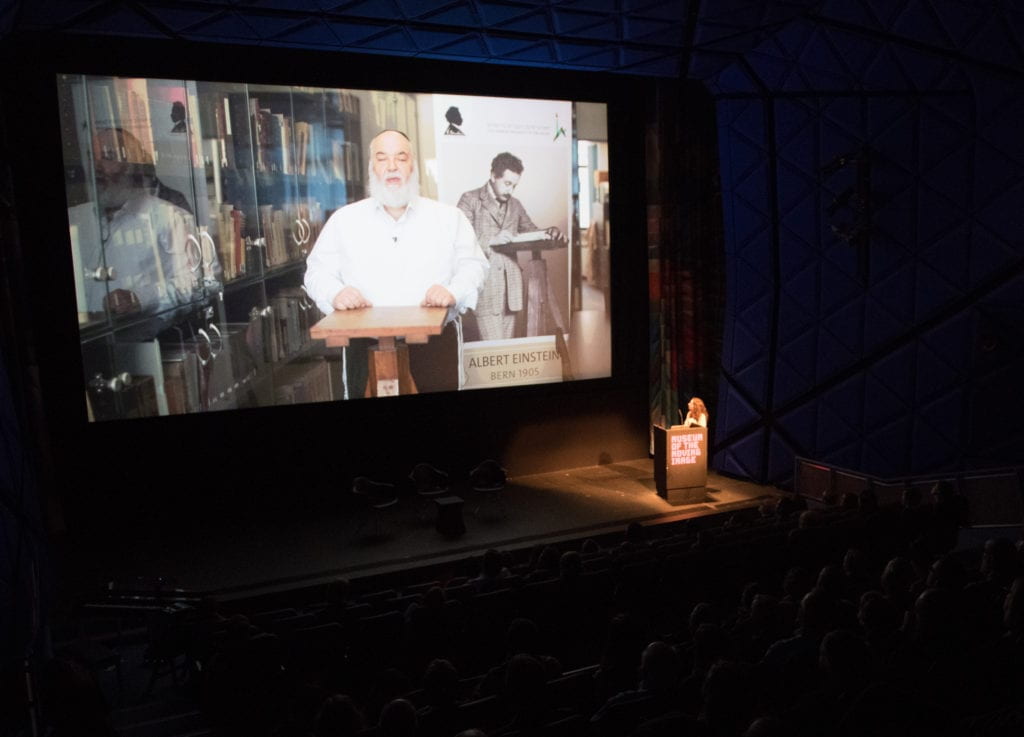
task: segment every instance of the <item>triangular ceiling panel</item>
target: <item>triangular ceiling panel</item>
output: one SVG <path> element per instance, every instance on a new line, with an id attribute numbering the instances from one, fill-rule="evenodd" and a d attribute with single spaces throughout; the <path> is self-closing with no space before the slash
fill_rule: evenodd
<path id="1" fill-rule="evenodd" d="M 915 264 L 906 263 L 887 274 L 871 286 L 871 293 L 872 301 L 876 303 L 890 315 L 905 325 L 912 324 L 914 313 Z"/>
<path id="2" fill-rule="evenodd" d="M 608 43 L 613 43 L 618 41 L 620 35 L 618 26 L 613 20 L 602 20 L 597 23 L 592 25 L 568 31 L 563 31 L 561 35 L 584 39 L 591 39 Z"/>
<path id="3" fill-rule="evenodd" d="M 789 222 L 791 228 L 802 230 L 813 229 L 817 212 L 817 193 L 814 180 L 806 169 L 791 164 L 781 158 L 777 163 L 777 172 L 776 189 L 780 215 Z M 795 223 L 791 222 L 796 210 L 805 218 Z"/>
<path id="4" fill-rule="evenodd" d="M 478 34 L 473 33 L 465 36 L 462 39 L 437 48 L 436 50 L 443 53 L 462 57 L 477 58 L 485 57 L 490 53 Z"/>
<path id="5" fill-rule="evenodd" d="M 507 21 L 514 19 L 532 12 L 531 8 L 518 4 L 507 4 L 503 2 L 486 2 L 482 0 L 476 0 L 476 5 L 483 24 L 491 28 L 501 29 Z"/>
<path id="6" fill-rule="evenodd" d="M 922 321 L 930 317 L 943 308 L 948 308 L 951 302 L 963 296 L 962 292 L 950 284 L 933 268 L 927 264 L 920 264 L 916 273 L 915 302 L 915 316 L 917 321 Z"/>
<path id="7" fill-rule="evenodd" d="M 822 16 L 842 21 L 846 23 L 867 28 L 877 27 L 880 25 L 877 17 L 870 12 L 867 3 L 857 2 L 851 2 L 847 0 L 822 0 L 819 12 Z"/>
<path id="8" fill-rule="evenodd" d="M 494 54 L 500 57 L 522 51 L 534 45 L 537 42 L 517 37 L 510 38 L 494 34 L 488 35 L 488 43 L 490 48 Z"/>
<path id="9" fill-rule="evenodd" d="M 733 380 L 748 396 L 753 397 L 755 401 L 765 403 L 767 388 L 768 362 L 766 358 L 762 358 L 751 363 L 733 374 Z"/>
<path id="10" fill-rule="evenodd" d="M 970 273 L 972 285 L 992 277 L 1007 268 L 1020 268 L 1022 255 L 1007 242 L 986 228 L 976 225 L 973 230 Z"/>
<path id="11" fill-rule="evenodd" d="M 876 371 L 865 374 L 864 385 L 863 422 L 866 433 L 872 433 L 873 429 L 885 426 L 902 416 L 908 416 L 910 412 L 910 399 L 912 395 L 912 377 L 913 365 L 911 361 L 910 371 L 902 372 L 906 375 L 892 376 L 892 368 L 903 369 L 892 365 L 881 370 L 890 372 L 885 378 L 880 377 Z M 892 388 L 895 386 L 904 387 L 905 391 Z M 905 355 L 909 358 L 913 355 L 908 350 Z"/>
<path id="12" fill-rule="evenodd" d="M 931 188 L 946 196 L 953 203 L 967 203 L 971 192 L 971 151 L 967 146 L 951 152 L 946 158 L 927 170 L 922 168 L 921 186 Z"/>
<path id="13" fill-rule="evenodd" d="M 326 23 L 320 22 L 304 23 L 297 27 L 278 35 L 275 40 L 284 43 L 314 47 L 339 47 L 339 40 Z"/>
<path id="14" fill-rule="evenodd" d="M 910 80 L 913 87 L 924 90 L 956 89 L 956 77 L 950 78 L 950 70 L 951 62 L 933 53 L 923 53 L 916 49 L 898 48 L 894 51 L 899 56 L 901 68 Z"/>
<path id="15" fill-rule="evenodd" d="M 173 6 L 154 6 L 148 6 L 148 11 L 155 16 L 168 27 L 176 31 L 186 31 L 203 25 L 215 17 L 216 11 L 204 9 L 196 9 Z"/>
<path id="16" fill-rule="evenodd" d="M 985 209 L 997 198 L 1003 199 L 1008 189 L 1012 189 L 1015 183 L 1019 183 L 1022 164 L 1013 151 L 1013 137 L 1005 139 L 1006 143 L 997 148 L 980 139 L 974 141 L 975 171 L 984 173 L 975 177 L 973 191 L 976 208 Z"/>
<path id="17" fill-rule="evenodd" d="M 719 422 L 722 429 L 728 433 L 734 433 L 753 426 L 760 421 L 762 408 L 752 406 L 736 391 L 728 388 L 722 394 L 724 401 L 720 401 L 721 415 Z"/>
<path id="18" fill-rule="evenodd" d="M 754 333 L 744 325 L 736 323 L 732 331 L 731 350 L 727 367 L 731 371 L 740 371 L 753 363 L 763 361 L 763 355 L 765 351 L 765 337 Z"/>
<path id="19" fill-rule="evenodd" d="M 252 26 L 241 16 L 233 12 L 223 13 L 219 17 L 191 30 L 187 35 L 192 38 L 203 38 L 218 41 L 238 42 L 244 40 L 258 40 L 258 35 Z M 367 30 L 360 31 L 365 35 Z"/>
<path id="20" fill-rule="evenodd" d="M 716 77 L 716 82 L 724 94 L 737 93 L 744 93 L 753 94 L 759 90 L 756 80 L 750 74 L 747 67 L 743 64 L 733 63 L 725 67 Z M 700 57 L 717 60 L 723 58 L 717 55 L 713 57 L 705 54 Z M 720 109 L 731 102 L 727 99 L 721 101 L 719 105 Z M 711 62 L 711 67 L 715 68 L 715 62 Z"/>
<path id="21" fill-rule="evenodd" d="M 823 328 L 818 331 L 818 356 L 816 377 L 819 382 L 823 382 L 829 380 L 842 370 L 847 369 L 859 356 L 851 350 L 827 330 Z"/>
<path id="22" fill-rule="evenodd" d="M 947 48 L 951 46 L 951 39 L 946 28 L 940 21 L 935 11 L 931 6 L 943 3 L 927 3 L 912 2 L 904 4 L 902 9 L 888 26 L 889 31 L 901 36 L 919 41 L 929 46 Z"/>
<path id="23" fill-rule="evenodd" d="M 506 31 L 515 31 L 525 33 L 534 34 L 547 37 L 554 33 L 550 20 L 546 12 L 542 11 L 538 11 L 531 14 L 514 18 L 502 23 L 501 30 Z"/>
<path id="24" fill-rule="evenodd" d="M 465 38 L 466 34 L 460 33 L 438 31 L 415 28 L 409 28 L 409 34 L 416 46 L 423 51 L 428 51 L 444 49 L 448 44 L 453 44 Z"/>
<path id="25" fill-rule="evenodd" d="M 845 380 L 828 390 L 821 398 L 819 403 L 829 408 L 846 426 L 847 434 L 857 434 L 863 421 L 863 415 L 865 400 L 865 384 L 863 375 L 857 374 Z M 819 418 L 823 419 L 823 415 L 819 414 Z"/>
<path id="26" fill-rule="evenodd" d="M 737 198 L 734 201 L 734 211 L 731 224 L 735 229 L 733 237 L 737 240 L 737 244 L 741 249 L 744 244 L 752 242 L 760 242 L 756 239 L 764 237 L 769 221 L 766 213 L 747 204 L 744 200 Z"/>
<path id="27" fill-rule="evenodd" d="M 931 423 L 919 417 L 914 424 L 913 435 L 913 442 L 910 448 L 913 466 L 917 468 L 940 469 L 954 467 L 960 454 L 960 450 L 955 442 L 951 441 Z"/>
<path id="28" fill-rule="evenodd" d="M 947 158 L 952 154 L 964 150 L 967 139 L 970 111 L 964 109 L 959 100 L 953 99 L 945 99 L 941 108 L 937 105 L 927 104 L 921 105 L 919 114 L 920 138 L 918 165 L 923 171 L 927 171 Z M 957 114 L 965 116 L 959 123 L 955 118 Z"/>
<path id="29" fill-rule="evenodd" d="M 1018 43 L 1005 20 L 994 13 L 979 26 L 977 31 L 965 44 L 963 51 L 977 58 L 986 60 L 993 59 L 1015 59 L 1018 68 L 1024 63 Z"/>
<path id="30" fill-rule="evenodd" d="M 829 314 L 848 302 L 862 292 L 862 288 L 857 279 L 857 255 L 854 245 L 842 243 L 828 250 L 826 259 L 821 262 L 821 309 L 824 314 Z"/>
<path id="31" fill-rule="evenodd" d="M 526 61 L 542 63 L 549 63 L 557 60 L 551 43 L 547 42 L 541 42 L 517 52 L 513 52 L 505 55 L 505 58 Z"/>
<path id="32" fill-rule="evenodd" d="M 959 291 L 966 291 L 970 285 L 970 244 L 969 227 L 965 222 L 957 225 L 953 221 L 947 228 L 929 236 L 922 236 L 922 257 L 946 282 Z"/>
<path id="33" fill-rule="evenodd" d="M 925 403 L 951 391 L 963 380 L 963 376 L 945 357 L 945 352 L 954 350 L 952 346 L 941 352 L 937 352 L 931 349 L 926 343 L 919 341 L 917 345 L 916 359 L 917 377 L 915 385 L 915 400 L 918 405 Z M 959 363 L 959 357 L 952 360 Z"/>
<path id="34" fill-rule="evenodd" d="M 851 355 L 860 355 L 864 349 L 862 344 L 864 315 L 864 302 L 862 297 L 857 297 L 847 302 L 830 314 L 824 317 L 821 324 L 824 330 L 844 345 Z"/>
<path id="35" fill-rule="evenodd" d="M 797 365 L 801 356 L 814 350 L 815 344 L 813 337 L 807 336 L 805 340 L 794 342 L 791 347 L 801 352 L 791 361 L 788 356 L 779 359 L 776 363 L 774 375 L 773 400 L 776 405 L 785 405 L 813 390 L 814 385 L 813 368 L 813 355 L 811 356 L 812 362 L 809 367 Z M 805 368 L 811 368 L 811 376 L 805 375 Z"/>
<path id="36" fill-rule="evenodd" d="M 969 312 L 961 312 L 921 335 L 920 342 L 929 347 L 934 354 L 940 357 L 961 375 L 966 376 L 970 368 L 971 355 L 974 341 L 973 332 L 973 315 Z"/>
<path id="37" fill-rule="evenodd" d="M 869 233 L 869 239 L 867 244 L 868 254 L 868 285 L 875 285 L 881 280 L 887 278 L 894 270 L 906 266 L 908 261 L 915 257 L 904 243 L 894 240 L 883 231 L 873 224 Z"/>
<path id="38" fill-rule="evenodd" d="M 463 4 L 447 7 L 437 11 L 423 14 L 423 19 L 435 24 L 469 28 L 477 28 L 479 24 L 479 19 L 475 10 L 475 3 L 468 2 Z"/>
<path id="39" fill-rule="evenodd" d="M 431 17 L 432 14 L 455 5 L 459 7 L 465 7 L 469 5 L 479 5 L 483 2 L 453 2 L 453 0 L 394 0 L 399 8 L 404 17 L 409 18 Z M 287 3 L 290 0 L 280 0 Z"/>
<path id="40" fill-rule="evenodd" d="M 951 48 L 963 49 L 978 32 L 993 12 L 993 6 L 980 3 L 947 2 L 933 2 L 932 8 L 948 37 L 952 40 Z"/>
<path id="41" fill-rule="evenodd" d="M 111 33 L 130 36 L 143 37 L 166 37 L 166 31 L 143 14 L 119 4 L 111 8 L 110 11 L 101 16 L 92 17 L 79 23 L 77 29 L 84 32 L 101 33 Z"/>
<path id="42" fill-rule="evenodd" d="M 763 85 L 770 89 L 776 89 L 780 87 L 782 82 L 794 65 L 793 61 L 777 55 L 761 52 L 746 55 L 746 57 L 752 68 L 753 72 Z"/>
<path id="43" fill-rule="evenodd" d="M 890 45 L 880 45 L 873 61 L 869 63 L 863 72 L 862 81 L 865 86 L 870 89 L 889 90 L 902 90 L 911 91 L 915 89 L 912 80 L 902 67 L 899 57 Z"/>
<path id="44" fill-rule="evenodd" d="M 820 254 L 815 246 L 809 243 L 797 232 L 792 231 L 788 226 L 783 226 L 780 230 L 779 270 L 783 289 L 794 294 L 806 307 L 811 304 L 809 290 L 813 290 L 814 297 L 816 301 L 816 274 L 812 271 L 808 276 L 807 272 L 815 268 L 820 258 Z"/>
<path id="45" fill-rule="evenodd" d="M 620 6 L 627 14 L 632 15 L 665 20 L 675 21 L 686 17 L 690 0 L 627 0 L 599 0 L 599 4 L 615 3 L 616 8 Z M 589 4 L 589 0 L 583 0 L 584 4 Z"/>
<path id="46" fill-rule="evenodd" d="M 752 291 L 744 293 L 744 299 L 748 300 L 745 305 L 738 307 L 738 319 L 754 336 L 761 336 L 761 342 L 767 340 L 771 324 L 769 306 L 771 302 L 771 297 L 763 292 L 767 291 L 762 285 L 762 295 L 757 297 L 758 292 Z M 759 286 L 753 284 L 750 286 Z"/>
<path id="47" fill-rule="evenodd" d="M 398 5 L 392 0 L 367 0 L 364 2 L 358 2 L 348 6 L 345 9 L 345 16 L 372 18 L 396 22 L 400 20 L 404 17 Z"/>
<path id="48" fill-rule="evenodd" d="M 681 44 L 682 38 L 682 31 L 679 21 L 670 21 L 630 16 L 626 16 L 623 21 L 623 39 L 628 41 L 637 42 L 647 38 L 656 38 L 666 34 L 673 34 L 677 44 Z"/>
<path id="49" fill-rule="evenodd" d="M 910 415 L 898 418 L 889 424 L 878 426 L 865 426 L 865 462 L 870 463 L 877 473 L 887 476 L 895 475 L 907 467 L 907 459 L 909 458 L 908 445 L 911 441 L 910 430 L 912 422 Z"/>
<path id="50" fill-rule="evenodd" d="M 809 331 L 813 334 L 815 325 L 815 314 L 804 307 L 801 303 L 785 292 L 780 295 L 780 302 L 778 322 L 778 339 L 780 346 L 784 346 L 800 338 Z M 806 272 L 808 282 L 814 283 L 814 274 L 811 269 Z M 809 371 L 813 374 L 813 365 Z M 807 298 L 807 302 L 814 301 Z"/>
<path id="51" fill-rule="evenodd" d="M 357 24 L 355 23 L 344 23 L 332 22 L 328 24 L 332 32 L 343 46 L 348 46 L 353 45 L 370 37 L 387 31 L 386 27 Z"/>
<path id="52" fill-rule="evenodd" d="M 782 428 L 793 439 L 797 446 L 803 449 L 811 449 L 816 448 L 817 427 L 817 405 L 813 403 L 806 403 L 783 415 L 776 418 L 776 424 Z"/>
<path id="53" fill-rule="evenodd" d="M 938 240 L 944 240 L 955 232 L 965 235 L 968 219 L 967 212 L 952 202 L 947 197 L 923 186 L 918 192 L 917 225 L 917 238 L 923 252 L 931 248 L 931 244 Z M 966 254 L 966 239 L 961 246 Z"/>
<path id="54" fill-rule="evenodd" d="M 889 343 L 895 338 L 906 330 L 906 323 L 895 317 L 873 298 L 869 297 L 865 300 L 864 315 L 864 348 L 865 352 L 877 350 L 881 346 Z"/>
<path id="55" fill-rule="evenodd" d="M 619 66 L 619 49 L 615 47 L 606 47 L 596 51 L 591 47 L 591 53 L 582 55 L 573 61 L 579 64 L 592 67 L 596 69 L 605 69 Z"/>
<path id="56" fill-rule="evenodd" d="M 404 28 L 396 28 L 383 32 L 376 36 L 366 39 L 357 45 L 362 48 L 399 53 L 413 53 L 417 51 L 415 45 Z"/>
<path id="57" fill-rule="evenodd" d="M 822 75 L 825 80 L 843 80 L 848 84 L 855 81 L 853 70 L 850 66 L 849 62 L 839 50 L 830 32 L 822 28 L 816 27 L 799 55 L 803 67 L 813 70 L 813 75 Z M 842 85 L 831 86 L 827 83 L 817 87 L 817 89 L 843 89 Z"/>
<path id="58" fill-rule="evenodd" d="M 748 478 L 760 479 L 764 473 L 763 458 L 764 430 L 758 430 L 735 443 L 730 446 L 729 452 L 724 459 L 725 463 L 721 470 L 732 473 L 740 472 Z"/>
<path id="59" fill-rule="evenodd" d="M 960 436 L 963 430 L 966 419 L 965 394 L 962 388 L 952 388 L 946 394 L 918 407 L 917 412 L 921 422 L 928 425 L 941 436 L 944 442 L 956 445 L 960 445 Z"/>
<path id="60" fill-rule="evenodd" d="M 899 398 L 898 404 L 908 406 L 913 396 L 914 373 L 914 347 L 910 345 L 905 345 L 887 352 L 872 363 L 868 370 L 870 376 L 888 389 L 894 395 Z"/>
<path id="61" fill-rule="evenodd" d="M 776 483 L 792 477 L 794 470 L 794 460 L 797 453 L 778 433 L 774 432 L 769 437 L 767 480 Z"/>

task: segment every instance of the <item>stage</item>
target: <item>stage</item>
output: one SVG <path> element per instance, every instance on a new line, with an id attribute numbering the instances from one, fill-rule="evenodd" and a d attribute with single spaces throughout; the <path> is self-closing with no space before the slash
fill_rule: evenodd
<path id="1" fill-rule="evenodd" d="M 434 503 L 406 494 L 392 507 L 384 510 L 378 525 L 364 517 L 369 512 L 347 506 L 329 514 L 291 515 L 238 520 L 233 526 L 206 530 L 200 521 L 186 528 L 113 544 L 105 551 L 58 549 L 58 575 L 82 596 L 90 599 L 89 590 L 100 595 L 104 581 L 162 576 L 189 592 L 214 594 L 225 600 L 314 585 L 342 576 L 352 579 L 464 559 L 487 548 L 518 549 L 580 537 L 595 537 L 621 531 L 633 520 L 649 525 L 728 512 L 758 505 L 762 499 L 780 493 L 775 489 L 710 473 L 702 500 L 675 507 L 656 494 L 652 459 L 641 459 L 509 479 L 501 499 L 481 500 L 476 492 L 455 485 L 452 492 L 464 498 L 465 535 L 450 540 L 435 531 Z"/>

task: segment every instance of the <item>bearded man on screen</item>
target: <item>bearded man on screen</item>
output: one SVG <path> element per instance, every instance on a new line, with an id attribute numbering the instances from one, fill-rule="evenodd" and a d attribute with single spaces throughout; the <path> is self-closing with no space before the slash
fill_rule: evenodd
<path id="1" fill-rule="evenodd" d="M 469 222 L 459 209 L 419 195 L 418 171 L 411 140 L 401 131 L 385 130 L 372 139 L 369 151 L 370 197 L 339 208 L 327 221 L 308 259 L 304 282 L 307 291 L 323 312 L 383 306 L 431 306 L 451 308 L 444 332 L 424 346 L 410 346 L 410 367 L 421 391 L 438 391 L 458 388 L 458 367 L 459 315 L 476 305 L 477 295 L 489 266 Z M 349 386 L 349 396 L 362 396 L 358 387 Z M 349 352 L 350 376 L 353 363 L 364 363 Z M 425 366 L 418 373 L 417 364 Z"/>

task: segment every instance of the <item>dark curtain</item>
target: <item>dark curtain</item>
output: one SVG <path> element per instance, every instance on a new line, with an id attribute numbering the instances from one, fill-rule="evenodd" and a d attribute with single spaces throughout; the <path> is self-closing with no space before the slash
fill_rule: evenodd
<path id="1" fill-rule="evenodd" d="M 677 408 L 685 408 L 690 396 L 701 396 L 714 419 L 720 370 L 725 301 L 724 242 L 715 109 L 714 101 L 699 83 L 670 81 L 659 83 L 649 104 L 646 140 L 651 349 L 651 421 L 678 422 Z"/>

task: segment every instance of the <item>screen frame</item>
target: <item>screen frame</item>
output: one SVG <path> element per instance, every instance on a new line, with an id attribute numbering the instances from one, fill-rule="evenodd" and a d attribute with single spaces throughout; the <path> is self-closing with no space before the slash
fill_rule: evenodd
<path id="1" fill-rule="evenodd" d="M 466 464 L 470 458 L 500 457 L 514 474 L 596 464 L 600 458 L 639 457 L 647 437 L 649 315 L 644 150 L 654 80 L 603 73 L 302 49 L 74 35 L 26 35 L 5 42 L 5 60 L 23 71 L 3 81 L 4 106 L 19 229 L 23 278 L 15 308 L 24 341 L 34 354 L 56 489 L 74 507 L 102 499 L 121 506 L 134 497 L 131 485 L 153 485 L 153 504 L 136 501 L 152 513 L 175 506 L 178 499 L 244 499 L 251 490 L 302 487 L 301 496 L 331 497 L 348 477 L 381 462 L 399 467 L 421 460 Z M 601 102 L 608 105 L 609 166 L 614 192 L 610 199 L 612 373 L 611 377 L 460 392 L 258 408 L 98 423 L 87 422 L 63 186 L 58 109 L 55 77 L 61 73 L 425 92 Z M 588 439 L 560 439 L 574 428 L 603 436 L 599 448 L 582 449 Z M 187 481 L 178 483 L 162 478 L 159 468 L 180 464 L 188 468 Z M 490 418 L 481 426 L 465 427 L 459 418 Z M 563 442 L 562 448 L 544 450 L 544 440 Z M 53 290 L 38 288 L 49 281 L 65 284 Z M 34 140 L 48 142 L 41 145 L 9 145 Z M 58 244 L 52 248 L 34 248 L 37 243 Z M 272 439 L 283 428 L 286 439 Z"/>

